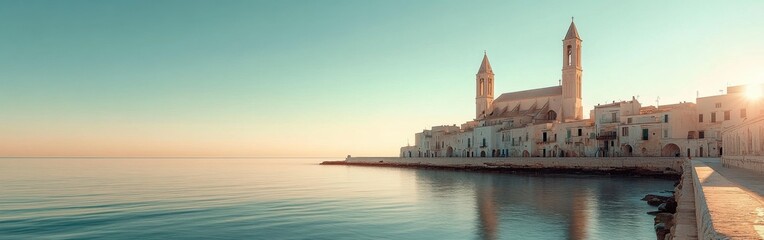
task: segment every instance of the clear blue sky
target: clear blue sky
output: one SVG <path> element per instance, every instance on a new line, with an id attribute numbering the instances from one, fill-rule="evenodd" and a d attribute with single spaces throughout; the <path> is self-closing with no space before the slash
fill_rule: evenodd
<path id="1" fill-rule="evenodd" d="M 764 81 L 764 1 L 465 1 L 6 1 L 0 7 L 0 156 L 304 156 L 395 155 L 414 133 L 432 125 L 459 124 L 474 117 L 474 76 L 486 49 L 496 75 L 496 97 L 499 93 L 556 85 L 561 73 L 561 41 L 573 15 L 583 42 L 583 93 L 586 115 L 592 105 L 639 96 L 643 104 L 653 104 L 659 95 L 661 104 L 695 100 L 697 90 L 701 96 L 717 94 L 724 86 Z"/>

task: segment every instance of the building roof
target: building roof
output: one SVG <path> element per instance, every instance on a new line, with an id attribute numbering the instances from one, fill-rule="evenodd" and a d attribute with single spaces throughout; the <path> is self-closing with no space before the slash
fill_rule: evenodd
<path id="1" fill-rule="evenodd" d="M 536 98 L 541 97 L 555 96 L 562 95 L 562 86 L 553 86 L 555 87 L 550 87 L 521 91 L 506 93 L 501 94 L 494 102 L 507 102 L 519 100 Z"/>
<path id="2" fill-rule="evenodd" d="M 577 29 L 573 21 L 571 21 L 569 28 L 565 37 L 564 40 L 571 39 L 580 39 L 579 35 L 578 34 Z"/>
<path id="3" fill-rule="evenodd" d="M 487 55 L 487 53 L 484 53 L 484 57 L 482 61 L 481 65 L 479 69 L 478 74 L 481 73 L 488 73 L 493 74 L 493 72 L 489 61 Z"/>

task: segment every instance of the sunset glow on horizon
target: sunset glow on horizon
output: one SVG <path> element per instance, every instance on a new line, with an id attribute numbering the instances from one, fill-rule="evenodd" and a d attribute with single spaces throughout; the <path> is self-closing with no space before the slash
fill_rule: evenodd
<path id="1" fill-rule="evenodd" d="M 400 147 L 415 143 L 412 134 L 435 125 L 458 125 L 474 117 L 474 78 L 486 50 L 496 75 L 496 94 L 556 85 L 560 77 L 560 43 L 573 15 L 581 37 L 585 71 L 583 75 L 584 115 L 596 104 L 635 98 L 646 105 L 696 101 L 694 97 L 717 95 L 727 87 L 764 81 L 764 46 L 759 41 L 764 38 L 764 1 L 711 2 L 657 1 L 570 4 L 561 1 L 517 2 L 495 1 L 476 2 L 342 1 L 56 1 L 4 1 L 0 16 L 0 116 L 0 157 L 115 156 L 138 157 L 165 156 L 249 156 L 292 157 L 397 156 Z M 748 98 L 762 99 L 762 87 L 745 90 Z"/>

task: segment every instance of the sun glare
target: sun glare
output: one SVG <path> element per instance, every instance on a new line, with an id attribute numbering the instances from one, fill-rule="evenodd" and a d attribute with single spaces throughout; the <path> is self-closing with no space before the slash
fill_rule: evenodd
<path id="1" fill-rule="evenodd" d="M 762 91 L 762 86 L 757 84 L 755 85 L 750 85 L 746 86 L 746 90 L 745 94 L 748 99 L 757 99 L 761 98 L 764 93 Z"/>

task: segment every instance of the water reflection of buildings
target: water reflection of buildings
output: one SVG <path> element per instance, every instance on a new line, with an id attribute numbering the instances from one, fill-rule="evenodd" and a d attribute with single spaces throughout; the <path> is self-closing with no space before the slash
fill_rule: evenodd
<path id="1" fill-rule="evenodd" d="M 484 239 L 497 239 L 501 236 L 515 238 L 514 234 L 538 234 L 537 238 L 557 238 L 580 239 L 591 238 L 593 231 L 598 231 L 599 218 L 615 206 L 600 206 L 599 198 L 619 199 L 624 197 L 622 188 L 605 178 L 593 182 L 591 178 L 579 178 L 574 176 L 558 177 L 551 176 L 539 177 L 524 175 L 428 171 L 417 171 L 417 180 L 420 190 L 439 198 L 444 199 L 465 193 L 459 191 L 469 191 L 474 196 L 477 235 Z M 528 233 L 531 231 L 540 231 L 537 233 Z"/>

